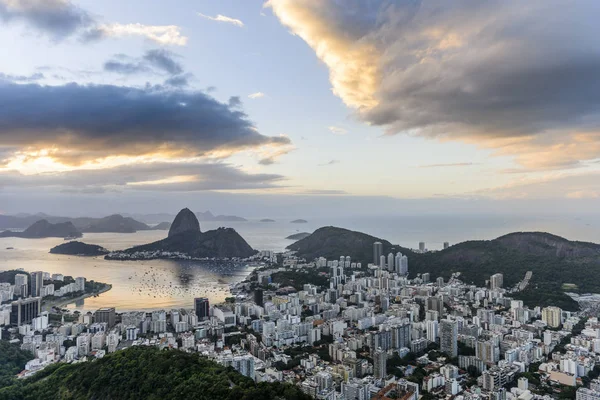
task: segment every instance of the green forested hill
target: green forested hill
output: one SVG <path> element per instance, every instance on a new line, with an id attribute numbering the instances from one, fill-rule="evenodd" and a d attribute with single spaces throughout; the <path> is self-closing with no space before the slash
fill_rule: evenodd
<path id="1" fill-rule="evenodd" d="M 45 369 L 32 377 L 0 390 L 0 400 L 15 400 L 90 399 L 101 400 L 116 399 L 130 400 L 207 399 L 256 400 L 279 399 L 311 399 L 296 386 L 278 383 L 255 383 L 232 369 L 224 367 L 197 355 L 176 350 L 159 350 L 155 348 L 136 346 L 107 356 L 101 359 L 89 362 L 76 364 L 56 364 Z"/>
<path id="2" fill-rule="evenodd" d="M 11 384 L 16 380 L 15 375 L 22 371 L 28 361 L 35 357 L 29 352 L 21 350 L 18 345 L 12 344 L 5 340 L 0 340 L 0 388 Z"/>
<path id="3" fill-rule="evenodd" d="M 409 257 L 409 273 L 412 278 L 420 273 L 430 272 L 432 281 L 441 276 L 447 281 L 454 272 L 461 272 L 460 280 L 483 287 L 492 274 L 503 273 L 505 287 L 512 287 L 524 278 L 527 271 L 533 271 L 531 283 L 527 290 L 517 296 L 522 298 L 531 306 L 553 304 L 569 309 L 576 309 L 578 305 L 562 292 L 563 285 L 567 285 L 570 291 L 582 293 L 591 292 L 600 293 L 600 244 L 572 241 L 543 232 L 519 232 L 506 235 L 493 240 L 468 241 L 454 245 L 445 250 L 425 253 L 419 253 L 398 246 L 394 246 L 387 241 L 361 233 L 333 227 L 325 227 L 317 230 L 311 235 L 289 246 L 289 250 L 295 250 L 297 254 L 308 259 L 323 256 L 329 259 L 336 259 L 342 255 L 350 255 L 356 261 L 367 263 L 372 262 L 372 245 L 374 241 L 382 241 L 385 255 L 391 251 L 399 251 Z"/>

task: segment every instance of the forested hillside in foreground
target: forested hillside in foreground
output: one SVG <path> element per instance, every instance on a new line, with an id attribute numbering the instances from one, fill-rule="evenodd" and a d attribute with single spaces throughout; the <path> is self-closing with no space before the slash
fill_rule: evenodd
<path id="1" fill-rule="evenodd" d="M 0 389 L 0 400 L 49 400 L 94 399 L 99 400 L 110 399 L 139 400 L 198 399 L 263 400 L 274 399 L 309 400 L 310 396 L 303 393 L 298 387 L 280 383 L 256 383 L 251 379 L 243 376 L 231 368 L 227 368 L 194 354 L 175 350 L 160 350 L 149 347 L 137 346 L 105 356 L 99 360 L 76 364 L 59 363 L 48 367 L 30 378 L 18 381 L 11 386 Z"/>

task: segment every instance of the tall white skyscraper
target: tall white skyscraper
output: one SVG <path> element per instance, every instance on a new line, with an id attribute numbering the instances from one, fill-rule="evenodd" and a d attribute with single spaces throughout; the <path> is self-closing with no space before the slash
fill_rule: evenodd
<path id="1" fill-rule="evenodd" d="M 380 258 L 379 265 L 381 268 L 385 268 L 386 264 L 386 257 L 383 255 L 381 255 Z"/>
<path id="2" fill-rule="evenodd" d="M 439 335 L 439 324 L 437 320 L 427 320 L 426 322 L 426 326 L 427 340 L 431 342 L 437 342 L 437 339 Z"/>
<path id="3" fill-rule="evenodd" d="M 419 242 L 419 250 L 422 252 L 424 252 L 426 248 L 425 247 L 425 242 Z"/>
<path id="4" fill-rule="evenodd" d="M 395 261 L 393 253 L 390 252 L 388 255 L 387 260 L 387 267 L 389 271 L 393 272 L 394 270 Z"/>
<path id="5" fill-rule="evenodd" d="M 402 255 L 399 251 L 394 258 L 394 268 L 395 272 L 399 274 L 401 269 L 401 265 Z"/>
<path id="6" fill-rule="evenodd" d="M 408 267 L 408 257 L 405 255 L 402 256 L 402 257 L 400 274 L 404 275 L 408 275 L 409 270 Z"/>

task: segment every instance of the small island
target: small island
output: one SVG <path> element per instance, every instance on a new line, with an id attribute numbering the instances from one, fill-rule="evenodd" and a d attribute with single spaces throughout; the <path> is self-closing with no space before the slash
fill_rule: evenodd
<path id="1" fill-rule="evenodd" d="M 300 232 L 302 233 L 298 233 L 287 236 L 285 239 L 299 241 L 297 240 L 301 240 L 311 235 L 310 233 L 306 232 Z"/>
<path id="2" fill-rule="evenodd" d="M 108 250 L 98 245 L 88 244 L 82 242 L 76 241 L 72 241 L 67 243 L 61 244 L 50 249 L 50 253 L 55 254 L 71 255 L 84 256 L 97 256 L 109 254 Z"/>
<path id="3" fill-rule="evenodd" d="M 261 219 L 260 222 L 265 223 L 269 223 L 276 222 L 275 220 L 271 219 Z"/>
<path id="4" fill-rule="evenodd" d="M 309 221 L 302 219 L 296 219 L 290 222 L 293 223 L 298 223 L 296 224 L 302 223 L 306 223 Z"/>

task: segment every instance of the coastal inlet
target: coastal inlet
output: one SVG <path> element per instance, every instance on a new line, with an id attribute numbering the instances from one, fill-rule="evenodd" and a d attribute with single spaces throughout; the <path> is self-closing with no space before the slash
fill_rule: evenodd
<path id="1" fill-rule="evenodd" d="M 142 261 L 118 261 L 106 260 L 101 257 L 82 257 L 47 253 L 49 249 L 64 242 L 62 238 L 29 239 L 17 238 L 3 238 L 0 253 L 0 269 L 5 270 L 22 268 L 29 272 L 42 270 L 47 272 L 73 276 L 82 276 L 89 280 L 111 284 L 112 289 L 98 296 L 85 298 L 82 305 L 69 304 L 68 308 L 93 311 L 101 307 L 116 307 L 118 311 L 164 309 L 193 307 L 193 297 L 208 297 L 211 303 L 221 302 L 230 295 L 229 286 L 245 279 L 255 268 L 244 263 L 200 261 L 152 260 Z M 85 234 L 85 240 L 97 244 L 110 249 L 115 249 L 149 242 L 162 238 L 165 232 L 155 231 L 145 231 L 132 234 L 96 233 Z"/>

